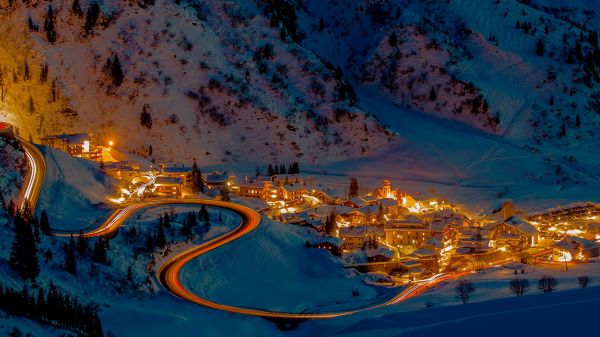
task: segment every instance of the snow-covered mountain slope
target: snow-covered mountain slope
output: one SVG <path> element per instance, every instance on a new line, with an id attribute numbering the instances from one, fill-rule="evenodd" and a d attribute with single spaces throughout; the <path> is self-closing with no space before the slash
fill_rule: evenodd
<path id="1" fill-rule="evenodd" d="M 62 0 L 50 4 L 33 2 L 28 6 L 19 2 L 3 8 L 1 33 L 6 41 L 0 48 L 0 58 L 8 91 L 3 103 L 4 114 L 21 128 L 22 133 L 35 136 L 64 131 L 92 131 L 102 139 L 113 138 L 121 148 L 161 160 L 186 161 L 196 158 L 207 164 L 234 161 L 296 160 L 310 162 L 325 158 L 332 160 L 368 154 L 372 148 L 384 148 L 396 138 L 365 112 L 353 105 L 353 93 L 343 74 L 311 52 L 287 38 L 282 41 L 279 30 L 270 27 L 268 15 L 255 2 L 187 1 L 146 1 L 143 6 L 125 1 L 106 1 L 94 7 L 94 2 L 80 1 L 81 11 L 72 9 L 72 1 Z M 141 121 L 142 110 L 148 111 L 147 120 Z"/>
<path id="2" fill-rule="evenodd" d="M 118 181 L 100 171 L 97 164 L 80 158 L 72 157 L 66 153 L 46 147 L 41 148 L 46 161 L 46 173 L 37 207 L 38 210 L 46 210 L 55 230 L 83 230 L 98 227 L 113 210 L 114 205 L 108 200 L 118 194 Z"/>
<path id="3" fill-rule="evenodd" d="M 571 2 L 537 1 L 453 0 L 448 2 L 403 0 L 391 1 L 356 1 L 350 5 L 338 0 L 322 1 L 305 0 L 302 13 L 306 13 L 307 19 L 301 21 L 307 37 L 304 45 L 354 73 L 357 80 L 380 88 L 387 93 L 387 99 L 414 109 L 453 119 L 463 120 L 474 117 L 472 113 L 460 113 L 455 103 L 456 88 L 443 85 L 447 77 L 469 85 L 479 98 L 481 111 L 485 100 L 489 116 L 466 122 L 481 128 L 491 120 L 500 122 L 495 131 L 507 137 L 532 139 L 537 143 L 549 143 L 570 146 L 597 140 L 595 129 L 599 121 L 597 111 L 599 53 L 597 43 L 598 16 L 596 3 L 581 1 Z M 436 90 L 434 99 L 429 98 L 432 87 Z"/>

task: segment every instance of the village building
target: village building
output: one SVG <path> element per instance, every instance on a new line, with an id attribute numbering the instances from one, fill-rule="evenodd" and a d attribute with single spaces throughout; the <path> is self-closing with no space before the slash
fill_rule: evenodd
<path id="1" fill-rule="evenodd" d="M 428 225 L 421 219 L 415 216 L 410 216 L 401 220 L 393 220 L 387 221 L 384 229 L 385 231 L 385 239 L 388 244 L 398 248 L 401 252 L 409 253 L 424 246 L 425 242 L 431 237 L 431 231 Z"/>
<path id="2" fill-rule="evenodd" d="M 382 207 L 384 212 L 384 215 L 391 219 L 400 217 L 401 216 L 407 215 L 408 211 L 399 205 L 396 199 L 388 198 L 382 198 L 384 199 L 379 199 L 378 202 Z M 407 213 L 402 212 L 401 214 L 401 208 L 407 211 L 405 212 Z"/>
<path id="3" fill-rule="evenodd" d="M 555 243 L 553 247 L 553 252 L 552 256 L 554 261 L 564 262 L 575 261 L 583 261 L 600 256 L 600 244 L 596 242 L 577 237 L 567 236 L 560 241 Z"/>
<path id="4" fill-rule="evenodd" d="M 277 194 L 278 200 L 284 201 L 289 205 L 298 204 L 302 204 L 304 201 L 303 195 L 307 194 L 306 188 L 301 184 L 297 184 L 293 185 L 282 185 L 277 188 Z"/>
<path id="5" fill-rule="evenodd" d="M 208 188 L 219 188 L 224 187 L 229 188 L 235 185 L 235 176 L 232 172 L 218 171 L 214 171 L 206 175 L 204 179 L 205 183 Z"/>
<path id="6" fill-rule="evenodd" d="M 375 204 L 371 204 L 360 207 L 357 211 L 364 215 L 364 219 L 365 223 L 371 225 L 376 223 L 378 218 L 379 205 Z"/>
<path id="7" fill-rule="evenodd" d="M 41 141 L 42 144 L 59 150 L 70 154 L 71 156 L 83 158 L 96 161 L 102 161 L 102 147 L 99 147 L 94 144 L 93 136 L 85 133 L 80 133 L 78 134 L 72 134 L 50 135 L 42 138 Z"/>
<path id="8" fill-rule="evenodd" d="M 347 201 L 344 196 L 338 191 L 329 187 L 320 186 L 310 188 L 310 194 L 320 200 L 325 204 L 334 205 L 343 205 Z"/>
<path id="9" fill-rule="evenodd" d="M 360 227 L 348 227 L 340 228 L 338 232 L 338 237 L 344 241 L 343 248 L 349 250 L 357 249 L 362 248 L 365 243 L 368 239 L 367 227 L 362 226 Z"/>
<path id="10" fill-rule="evenodd" d="M 530 247 L 534 246 L 538 243 L 539 237 L 539 231 L 531 224 L 516 216 L 513 216 L 505 220 L 486 225 L 485 228 L 491 231 L 490 237 L 497 248 L 505 247 L 505 249 L 515 251 L 521 250 Z"/>
<path id="11" fill-rule="evenodd" d="M 258 198 L 263 200 L 268 201 L 272 199 L 276 199 L 277 195 L 273 191 L 273 185 L 270 180 L 264 181 L 247 181 L 243 182 L 238 185 L 238 195 L 243 197 L 254 198 Z"/>
<path id="12" fill-rule="evenodd" d="M 367 249 L 366 248 L 365 253 L 368 262 L 372 263 L 375 262 L 387 262 L 391 261 L 394 257 L 394 252 L 390 249 L 386 247 L 382 246 L 378 246 L 380 247 Z"/>
<path id="13" fill-rule="evenodd" d="M 140 178 L 140 171 L 139 166 L 134 166 L 125 160 L 120 162 L 114 162 L 109 164 L 105 164 L 104 168 L 104 172 L 108 175 L 116 179 L 121 180 L 131 181 L 136 178 Z"/>
<path id="14" fill-rule="evenodd" d="M 351 207 L 360 208 L 364 206 L 373 205 L 377 203 L 377 199 L 375 197 L 371 196 L 358 196 L 360 197 L 355 197 L 351 198 L 349 202 L 353 206 Z"/>
<path id="15" fill-rule="evenodd" d="M 350 210 L 346 210 L 341 212 L 337 214 L 337 221 L 346 225 L 344 226 L 350 227 L 361 226 L 366 224 L 366 216 L 361 211 L 351 208 Z"/>
<path id="16" fill-rule="evenodd" d="M 180 178 L 183 187 L 190 186 L 192 183 L 193 176 L 192 175 L 192 167 L 183 167 L 177 166 L 169 167 L 161 166 L 161 175 L 167 177 L 176 178 Z"/>
<path id="17" fill-rule="evenodd" d="M 153 192 L 160 196 L 179 197 L 182 195 L 183 184 L 182 179 L 178 177 L 164 176 L 159 176 L 155 179 Z"/>
<path id="18" fill-rule="evenodd" d="M 307 241 L 307 246 L 322 249 L 329 251 L 332 255 L 339 256 L 341 255 L 342 249 L 344 242 L 342 239 L 336 237 L 326 236 L 320 236 L 322 237 L 312 238 Z"/>

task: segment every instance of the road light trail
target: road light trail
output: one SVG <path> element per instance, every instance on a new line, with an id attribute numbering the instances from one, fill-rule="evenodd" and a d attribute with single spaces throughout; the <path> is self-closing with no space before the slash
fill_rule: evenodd
<path id="1" fill-rule="evenodd" d="M 43 155 L 36 146 L 22 139 L 19 139 L 22 145 L 26 156 L 29 168 L 28 176 L 26 180 L 26 185 L 22 189 L 20 194 L 18 204 L 22 210 L 25 206 L 29 202 L 29 206 L 33 212 L 36 206 L 39 195 L 44 181 L 46 168 L 45 164 L 45 160 Z"/>
<path id="2" fill-rule="evenodd" d="M 391 299 L 383 303 L 353 310 L 327 313 L 293 313 L 238 307 L 217 303 L 203 298 L 191 292 L 179 281 L 182 268 L 192 260 L 202 255 L 227 244 L 253 231 L 260 225 L 261 217 L 256 211 L 241 205 L 223 201 L 199 199 L 161 199 L 136 203 L 117 210 L 107 218 L 101 226 L 95 229 L 81 234 L 61 233 L 55 233 L 56 236 L 74 236 L 95 237 L 115 233 L 133 214 L 141 209 L 160 206 L 181 205 L 202 205 L 229 210 L 239 215 L 242 221 L 235 229 L 201 244 L 190 248 L 172 257 L 160 267 L 157 275 L 160 283 L 172 294 L 184 300 L 210 308 L 234 313 L 271 318 L 296 319 L 325 319 L 343 316 L 396 304 L 403 302 L 424 292 L 441 282 L 467 275 L 469 272 L 443 274 L 438 274 L 430 278 L 409 286 Z M 30 166 L 30 171 L 26 186 L 22 188 L 20 202 L 22 208 L 28 200 L 33 210 L 36 205 L 44 179 L 46 167 L 44 158 L 40 151 L 32 144 L 21 140 Z"/>

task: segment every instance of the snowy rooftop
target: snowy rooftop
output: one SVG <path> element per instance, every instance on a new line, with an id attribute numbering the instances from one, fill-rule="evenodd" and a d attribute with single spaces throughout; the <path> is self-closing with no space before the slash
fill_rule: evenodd
<path id="1" fill-rule="evenodd" d="M 177 177 L 158 176 L 155 181 L 155 185 L 180 185 L 182 181 L 181 182 L 181 178 Z"/>
<path id="2" fill-rule="evenodd" d="M 539 234 L 538 230 L 534 226 L 528 222 L 516 216 L 513 216 L 503 221 L 500 221 L 489 224 L 484 227 L 487 229 L 491 229 L 497 226 L 502 224 L 506 224 L 526 234 L 535 235 Z"/>
<path id="3" fill-rule="evenodd" d="M 560 241 L 555 243 L 555 247 L 565 250 L 570 251 L 576 251 L 580 249 L 584 249 L 584 250 L 597 248 L 600 247 L 599 243 L 585 239 L 571 236 L 567 236 Z"/>

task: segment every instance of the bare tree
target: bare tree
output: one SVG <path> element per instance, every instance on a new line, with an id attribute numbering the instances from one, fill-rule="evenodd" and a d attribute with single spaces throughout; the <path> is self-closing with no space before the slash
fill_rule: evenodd
<path id="1" fill-rule="evenodd" d="M 460 281 L 456 289 L 457 292 L 463 303 L 464 304 L 468 303 L 471 293 L 475 291 L 475 287 L 473 283 L 467 280 L 463 280 L 465 281 Z"/>
<path id="2" fill-rule="evenodd" d="M 586 276 L 579 276 L 577 279 L 578 283 L 581 288 L 587 288 L 587 287 L 591 280 L 590 277 Z"/>
<path id="3" fill-rule="evenodd" d="M 541 278 L 538 282 L 538 288 L 544 292 L 545 293 L 550 293 L 555 290 L 558 285 L 558 280 L 556 279 L 552 276 L 546 275 Z"/>
<path id="4" fill-rule="evenodd" d="M 529 282 L 527 279 L 523 278 L 516 277 L 509 282 L 509 286 L 510 290 L 516 294 L 518 296 L 523 296 L 525 292 L 529 287 Z"/>

